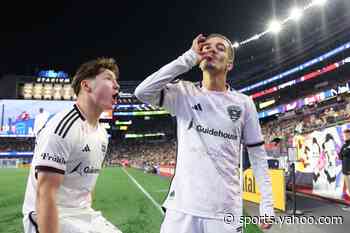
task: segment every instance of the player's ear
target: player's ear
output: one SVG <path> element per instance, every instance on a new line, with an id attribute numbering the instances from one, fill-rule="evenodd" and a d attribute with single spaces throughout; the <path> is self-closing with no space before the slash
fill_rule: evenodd
<path id="1" fill-rule="evenodd" d="M 228 61 L 230 62 L 227 64 L 227 71 L 231 71 L 232 70 L 234 66 L 232 61 Z"/>
<path id="2" fill-rule="evenodd" d="M 91 84 L 90 80 L 82 80 L 80 86 L 81 84 L 81 89 L 83 89 L 87 92 L 90 93 L 92 90 Z"/>

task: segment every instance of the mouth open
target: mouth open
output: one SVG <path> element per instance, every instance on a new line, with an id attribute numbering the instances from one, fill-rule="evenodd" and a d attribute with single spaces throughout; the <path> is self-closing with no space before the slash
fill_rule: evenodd
<path id="1" fill-rule="evenodd" d="M 117 92 L 116 95 L 115 93 L 112 97 L 114 105 L 115 104 L 117 104 L 118 96 L 119 96 Z"/>
<path id="2" fill-rule="evenodd" d="M 210 62 L 216 59 L 215 56 L 214 56 L 210 54 L 206 54 L 205 56 L 204 54 L 204 59 L 208 61 L 209 62 Z"/>

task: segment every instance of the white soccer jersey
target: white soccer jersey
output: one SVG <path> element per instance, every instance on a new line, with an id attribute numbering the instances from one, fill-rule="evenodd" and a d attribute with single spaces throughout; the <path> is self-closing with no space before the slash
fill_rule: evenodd
<path id="1" fill-rule="evenodd" d="M 201 86 L 201 83 L 194 83 L 186 81 L 172 81 L 175 77 L 190 70 L 196 63 L 197 56 L 193 49 L 189 51 L 147 78 L 135 89 L 135 95 L 141 100 L 147 103 L 164 107 L 177 119 L 178 151 L 175 176 L 172 181 L 168 196 L 164 204 L 165 208 L 180 211 L 192 215 L 211 218 L 223 218 L 225 214 L 230 213 L 238 217 L 242 214 L 242 202 L 239 169 L 241 144 L 243 143 L 249 147 L 258 147 L 263 145 L 263 139 L 256 109 L 253 102 L 249 97 L 234 90 L 229 87 L 227 91 L 223 92 L 210 91 Z M 272 201 L 272 192 L 267 173 L 266 153 L 261 157 L 249 154 L 259 187 L 263 196 L 260 211 L 260 215 L 274 215 Z"/>
<path id="2" fill-rule="evenodd" d="M 107 134 L 104 128 L 100 124 L 95 128 L 91 127 L 84 118 L 76 105 L 71 109 L 66 110 L 57 114 L 47 122 L 43 129 L 39 131 L 37 138 L 33 159 L 28 179 L 23 208 L 24 215 L 36 209 L 37 171 L 49 171 L 58 173 L 64 175 L 64 179 L 58 191 L 57 198 L 57 203 L 58 207 L 67 208 L 82 208 L 91 206 L 91 192 L 94 187 L 104 159 L 107 150 L 108 140 Z"/>

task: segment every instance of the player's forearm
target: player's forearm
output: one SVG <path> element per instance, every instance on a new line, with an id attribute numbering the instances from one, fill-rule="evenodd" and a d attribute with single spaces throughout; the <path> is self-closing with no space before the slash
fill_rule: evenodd
<path id="1" fill-rule="evenodd" d="M 42 233 L 59 233 L 58 211 L 56 204 L 56 195 L 53 191 L 45 193 L 45 191 L 41 190 L 42 191 L 38 191 L 37 198 L 37 208 L 38 224 L 39 232 Z"/>
<path id="2" fill-rule="evenodd" d="M 164 66 L 156 72 L 147 77 L 142 83 L 137 86 L 134 93 L 137 98 L 147 103 L 152 103 L 152 99 L 153 100 L 159 95 L 161 90 L 165 88 L 166 84 L 170 83 L 172 81 L 178 76 L 189 71 L 192 67 L 196 65 L 197 61 L 197 55 L 194 51 L 190 49 L 181 56 L 175 60 L 168 64 Z"/>
<path id="3" fill-rule="evenodd" d="M 266 156 L 266 152 L 263 145 L 259 146 L 248 148 L 249 158 L 252 166 L 253 172 L 257 182 L 261 194 L 260 213 L 261 216 L 267 215 L 268 216 L 274 216 L 273 202 L 272 193 L 272 185 L 268 171 L 268 166 Z"/>

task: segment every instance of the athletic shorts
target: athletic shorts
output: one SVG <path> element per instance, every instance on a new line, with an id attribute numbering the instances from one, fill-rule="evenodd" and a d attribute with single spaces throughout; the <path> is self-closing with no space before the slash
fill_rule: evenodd
<path id="1" fill-rule="evenodd" d="M 242 232 L 242 226 L 230 224 L 225 223 L 223 220 L 217 219 L 199 217 L 172 210 L 167 209 L 161 228 L 160 233 L 238 233 Z"/>
<path id="2" fill-rule="evenodd" d="M 60 209 L 59 214 L 59 221 L 60 233 L 122 233 L 118 228 L 108 221 L 102 216 L 101 212 L 91 209 L 77 210 L 76 209 L 63 212 Z M 36 214 L 35 212 L 32 212 L 24 217 L 23 220 L 24 229 L 24 233 L 39 233 L 37 225 Z"/>
<path id="3" fill-rule="evenodd" d="M 350 175 L 350 158 L 346 157 L 344 159 L 343 157 L 342 164 L 342 171 L 344 175 Z"/>

